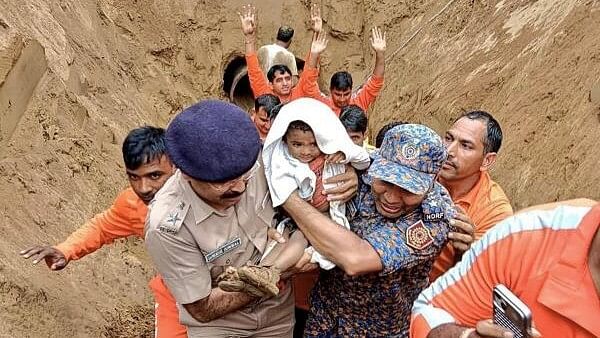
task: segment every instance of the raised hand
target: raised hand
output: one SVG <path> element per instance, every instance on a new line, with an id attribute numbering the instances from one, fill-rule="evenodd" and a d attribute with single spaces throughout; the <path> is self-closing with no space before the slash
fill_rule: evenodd
<path id="1" fill-rule="evenodd" d="M 35 255 L 33 262 L 33 264 L 36 264 L 43 259 L 44 259 L 48 267 L 52 270 L 60 270 L 64 268 L 68 263 L 68 261 L 62 252 L 55 248 L 50 246 L 35 246 L 21 251 L 20 254 L 23 258 L 27 259 Z"/>
<path id="2" fill-rule="evenodd" d="M 253 5 L 249 4 L 243 6 L 241 12 L 237 12 L 240 18 L 243 34 L 247 36 L 255 34 L 256 30 L 256 9 Z"/>
<path id="3" fill-rule="evenodd" d="M 325 32 L 319 32 L 313 40 L 311 46 L 311 54 L 318 55 L 319 55 L 326 49 L 328 42 Z"/>
<path id="4" fill-rule="evenodd" d="M 320 7 L 316 4 L 312 4 L 311 7 L 311 29 L 316 33 L 320 33 L 322 30 L 322 25 L 323 23 L 321 15 Z"/>
<path id="5" fill-rule="evenodd" d="M 385 52 L 386 46 L 386 33 L 381 31 L 382 30 L 377 27 L 373 27 L 375 28 L 372 28 L 372 35 L 370 39 L 371 45 L 373 49 L 376 53 L 378 52 L 382 53 Z"/>

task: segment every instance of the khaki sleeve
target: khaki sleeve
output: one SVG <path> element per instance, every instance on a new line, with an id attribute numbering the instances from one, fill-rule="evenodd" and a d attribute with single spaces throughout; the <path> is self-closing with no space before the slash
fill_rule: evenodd
<path id="1" fill-rule="evenodd" d="M 177 233 L 169 233 L 150 226 L 146 233 L 145 243 L 148 251 L 153 261 L 156 268 L 176 300 L 179 304 L 187 304 L 192 303 L 209 296 L 212 290 L 210 273 L 203 255 L 194 240 L 191 234 L 183 224 Z"/>

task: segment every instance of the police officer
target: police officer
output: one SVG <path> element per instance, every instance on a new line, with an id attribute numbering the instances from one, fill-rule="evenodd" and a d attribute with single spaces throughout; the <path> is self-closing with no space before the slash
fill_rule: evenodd
<path id="1" fill-rule="evenodd" d="M 406 124 L 391 129 L 386 135 L 381 149 L 373 154 L 374 159 L 372 165 L 362 178 L 363 183 L 355 200 L 356 212 L 349 217 L 351 230 L 338 226 L 307 203 L 294 194 L 283 205 L 315 249 L 336 263 L 337 267 L 329 271 L 321 271 L 318 281 L 312 292 L 310 312 L 305 332 L 306 337 L 357 336 L 382 337 L 407 337 L 412 304 L 421 290 L 427 286 L 429 272 L 435 259 L 447 241 L 447 236 L 450 229 L 449 222 L 455 211 L 447 191 L 436 181 L 436 177 L 448 154 L 439 136 L 432 130 L 422 125 Z"/>
<path id="2" fill-rule="evenodd" d="M 145 236 L 147 248 L 156 267 L 178 303 L 181 323 L 188 327 L 188 337 L 258 336 L 263 337 L 291 337 L 293 322 L 293 299 L 290 287 L 285 288 L 275 297 L 267 299 L 259 291 L 248 286 L 241 292 L 226 292 L 216 287 L 215 280 L 228 266 L 241 266 L 248 263 L 257 264 L 267 244 L 267 230 L 272 221 L 274 214 L 262 165 L 258 160 L 261 144 L 256 128 L 246 113 L 232 104 L 214 100 L 206 100 L 191 106 L 175 117 L 166 130 L 167 153 L 179 170 L 167 181 L 152 203 L 146 223 Z M 345 198 L 356 191 L 350 175 L 340 179 L 348 181 L 336 197 Z"/>

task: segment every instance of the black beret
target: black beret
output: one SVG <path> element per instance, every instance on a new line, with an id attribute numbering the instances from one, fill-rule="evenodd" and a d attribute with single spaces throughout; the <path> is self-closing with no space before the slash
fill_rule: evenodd
<path id="1" fill-rule="evenodd" d="M 233 104 L 217 100 L 204 100 L 184 110 L 173 119 L 166 130 L 166 139 L 167 151 L 174 164 L 185 174 L 195 179 L 210 182 L 220 182 L 230 180 L 239 177 L 252 168 L 257 160 L 261 147 L 260 139 L 255 126 L 248 114 Z"/>

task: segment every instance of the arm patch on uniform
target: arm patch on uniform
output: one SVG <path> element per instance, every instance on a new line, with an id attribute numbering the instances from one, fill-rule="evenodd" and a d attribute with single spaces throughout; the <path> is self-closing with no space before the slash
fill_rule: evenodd
<path id="1" fill-rule="evenodd" d="M 426 248 L 433 243 L 434 240 L 428 228 L 424 224 L 421 220 L 420 220 L 408 227 L 406 231 L 406 244 L 412 248 L 416 250 L 422 250 Z"/>

